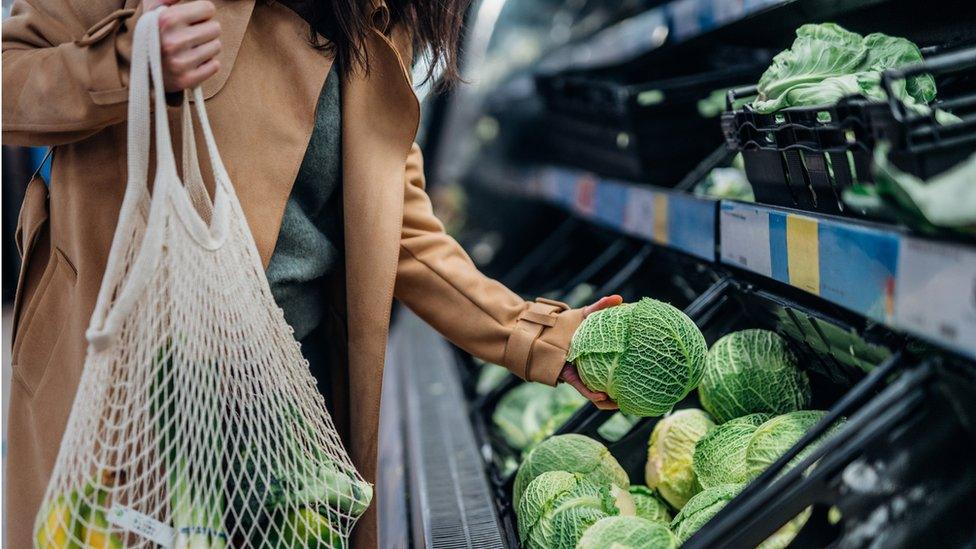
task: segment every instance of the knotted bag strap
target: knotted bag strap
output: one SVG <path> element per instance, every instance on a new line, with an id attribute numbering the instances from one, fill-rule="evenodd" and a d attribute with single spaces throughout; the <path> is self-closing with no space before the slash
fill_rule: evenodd
<path id="1" fill-rule="evenodd" d="M 505 364 L 510 365 L 516 375 L 524 379 L 532 379 L 530 369 L 532 348 L 535 342 L 546 328 L 555 326 L 559 313 L 569 309 L 568 304 L 543 298 L 539 298 L 534 302 L 529 304 L 528 308 L 519 315 L 514 329 L 508 341 L 504 357 Z"/>

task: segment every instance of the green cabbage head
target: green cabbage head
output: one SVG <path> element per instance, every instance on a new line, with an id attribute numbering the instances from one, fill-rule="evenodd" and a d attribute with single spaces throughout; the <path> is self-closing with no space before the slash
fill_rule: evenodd
<path id="1" fill-rule="evenodd" d="M 523 383 L 505 394 L 499 401 L 492 416 L 492 421 L 498 431 L 512 448 L 522 451 L 556 431 L 578 408 L 588 401 L 571 385 L 562 384 L 554 388 L 540 383 Z"/>
<path id="2" fill-rule="evenodd" d="M 686 541 L 706 523 L 712 518 L 730 501 L 740 492 L 744 485 L 734 484 L 732 485 L 722 485 L 703 490 L 688 501 L 671 523 L 671 529 L 682 544 Z"/>
<path id="3" fill-rule="evenodd" d="M 810 404 L 811 392 L 808 377 L 797 365 L 795 357 L 789 349 L 785 340 L 774 332 L 758 329 L 749 329 L 728 334 L 719 339 L 708 352 L 704 374 L 698 389 L 701 404 L 719 424 L 732 419 L 754 413 L 781 414 L 805 408 Z"/>
<path id="4" fill-rule="evenodd" d="M 658 522 L 666 524 L 670 523 L 672 517 L 668 505 L 657 493 L 645 486 L 636 485 L 631 487 L 629 491 L 634 501 L 636 516 L 654 522 Z"/>
<path id="5" fill-rule="evenodd" d="M 750 478 L 757 476 L 774 462 L 802 438 L 802 436 L 826 415 L 825 411 L 803 410 L 776 416 L 759 426 L 750 439 L 746 452 L 746 468 Z M 817 443 L 809 445 L 790 462 L 790 467 L 799 463 L 815 448 Z M 828 431 L 824 436 L 830 435 Z"/>
<path id="6" fill-rule="evenodd" d="M 706 413 L 697 409 L 683 409 L 675 412 L 661 419 L 652 431 L 648 448 L 648 458 L 645 469 L 645 477 L 647 485 L 655 490 L 676 509 L 681 509 L 689 499 L 701 489 L 693 470 L 693 456 L 696 443 L 715 425 Z"/>
<path id="7" fill-rule="evenodd" d="M 715 486 L 726 484 L 738 484 L 748 482 L 750 478 L 746 463 L 746 450 L 753 435 L 760 426 L 772 417 L 768 414 L 759 413 L 744 416 L 730 420 L 711 430 L 697 442 L 694 453 L 693 464 L 694 471 L 701 486 L 706 489 Z"/>
<path id="8" fill-rule="evenodd" d="M 622 549 L 676 549 L 678 545 L 678 540 L 665 524 L 649 521 L 638 517 L 616 516 L 601 519 L 587 529 L 577 544 L 576 549 L 605 549 L 611 547 Z"/>
<path id="9" fill-rule="evenodd" d="M 549 471 L 538 476 L 527 487 L 516 511 L 520 541 L 524 547 L 531 549 L 573 549 L 587 528 L 598 520 L 619 513 L 608 487 L 600 487 L 586 480 L 583 475 L 559 471 Z"/>
<path id="10" fill-rule="evenodd" d="M 671 523 L 671 529 L 682 544 L 696 532 L 716 515 L 730 501 L 741 491 L 744 485 L 740 484 L 730 484 L 717 486 L 706 489 L 691 499 Z M 760 544 L 756 549 L 786 549 L 811 516 L 812 508 L 807 508 L 783 526 Z"/>
<path id="11" fill-rule="evenodd" d="M 527 454 L 516 475 L 513 491 L 513 500 L 516 507 L 520 504 L 521 494 L 537 476 L 549 471 L 563 471 L 582 474 L 585 479 L 598 486 L 608 486 L 612 484 L 624 490 L 628 490 L 630 483 L 627 474 L 603 444 L 586 436 L 575 434 L 568 434 L 551 437 L 536 446 Z"/>
<path id="12" fill-rule="evenodd" d="M 589 315 L 577 330 L 572 339 L 567 360 L 576 364 L 583 382 L 592 390 L 605 392 L 618 403 L 623 413 L 643 417 L 659 416 L 671 410 L 673 406 L 697 386 L 702 374 L 707 347 L 703 336 L 695 324 L 683 312 L 668 304 L 644 297 L 639 302 L 610 308 Z"/>

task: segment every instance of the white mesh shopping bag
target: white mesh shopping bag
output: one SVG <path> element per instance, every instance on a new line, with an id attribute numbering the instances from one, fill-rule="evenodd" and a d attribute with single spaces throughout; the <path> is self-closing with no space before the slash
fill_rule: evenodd
<path id="1" fill-rule="evenodd" d="M 78 391 L 49 486 L 35 524 L 35 545 L 46 548 L 176 547 L 196 549 L 234 547 L 310 548 L 345 547 L 352 527 L 371 501 L 372 489 L 352 466 L 292 333 L 272 297 L 255 244 L 215 144 L 199 88 L 191 92 L 217 182 L 212 202 L 203 185 L 193 139 L 191 105 L 183 101 L 184 181 L 178 177 L 170 139 L 162 81 L 157 11 L 142 15 L 135 31 L 130 85 L 127 187 L 102 286 L 88 332 L 89 348 Z M 151 136 L 155 135 L 156 169 L 151 195 L 147 179 Z M 155 129 L 150 131 L 150 92 L 155 100 Z"/>

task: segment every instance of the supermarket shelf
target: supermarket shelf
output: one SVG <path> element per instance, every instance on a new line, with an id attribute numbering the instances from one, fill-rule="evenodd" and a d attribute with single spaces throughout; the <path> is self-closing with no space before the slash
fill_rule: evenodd
<path id="1" fill-rule="evenodd" d="M 697 197 L 684 193 L 605 178 L 577 170 L 553 167 L 521 168 L 497 168 L 480 170 L 480 181 L 496 191 L 539 199 L 567 210 L 584 219 L 644 240 L 709 261 L 715 261 L 717 200 Z"/>
<path id="2" fill-rule="evenodd" d="M 742 20 L 759 13 L 798 0 L 674 0 L 624 20 L 598 33 L 584 42 L 568 46 L 551 54 L 543 62 L 542 69 L 555 71 L 570 67 L 580 69 L 623 62 L 656 49 L 666 44 L 671 45 L 689 40 L 711 31 Z"/>
<path id="3" fill-rule="evenodd" d="M 976 247 L 957 243 L 939 242 L 908 235 L 891 227 L 761 205 L 723 201 L 719 209 L 720 262 L 788 284 L 896 329 L 908 332 L 971 357 L 976 357 Z"/>
<path id="4" fill-rule="evenodd" d="M 912 334 L 972 358 L 976 358 L 976 246 L 952 242 L 941 242 L 909 235 L 896 227 L 770 206 L 702 198 L 675 191 L 603 178 L 582 171 L 549 167 L 481 169 L 481 181 L 498 192 L 536 198 L 565 209 L 579 217 L 635 237 L 709 261 L 718 261 L 795 287 L 885 325 Z"/>

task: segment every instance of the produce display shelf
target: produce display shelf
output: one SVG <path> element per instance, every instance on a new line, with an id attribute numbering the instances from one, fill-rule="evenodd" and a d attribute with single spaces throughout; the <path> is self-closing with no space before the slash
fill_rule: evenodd
<path id="1" fill-rule="evenodd" d="M 682 252 L 709 262 L 716 261 L 716 236 L 718 200 L 606 178 L 578 170 L 546 166 L 527 168 L 500 168 L 482 170 L 480 180 L 495 191 L 538 199 L 565 209 L 579 217 L 645 241 Z"/>
<path id="2" fill-rule="evenodd" d="M 722 200 L 719 213 L 720 260 L 723 264 L 743 269 L 788 284 L 895 329 L 909 333 L 976 359 L 976 246 L 953 242 L 936 241 L 907 234 L 893 227 L 776 207 Z"/>
<path id="3" fill-rule="evenodd" d="M 543 63 L 546 70 L 557 70 L 562 67 L 582 68 L 615 63 L 646 53 L 666 44 L 675 44 L 695 38 L 708 32 L 742 20 L 766 10 L 797 1 L 793 0 L 673 0 L 624 20 L 598 33 L 586 41 L 553 53 Z"/>

